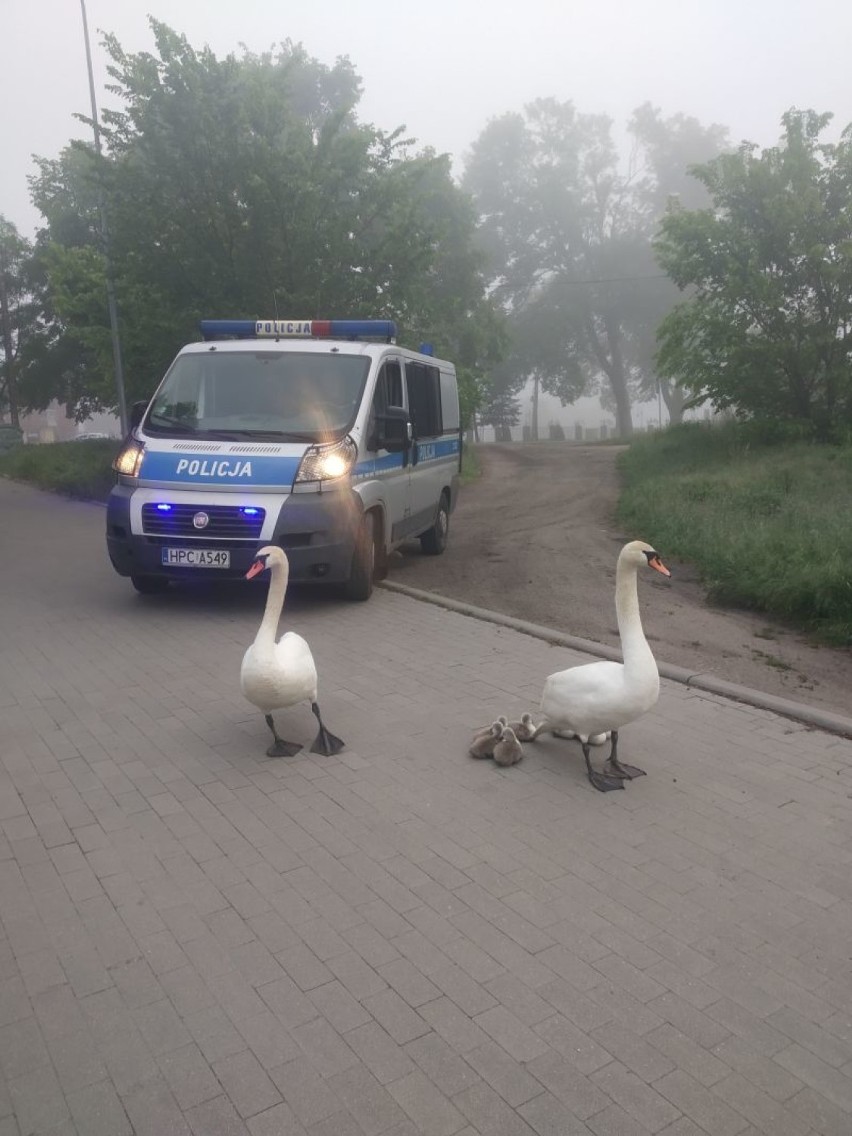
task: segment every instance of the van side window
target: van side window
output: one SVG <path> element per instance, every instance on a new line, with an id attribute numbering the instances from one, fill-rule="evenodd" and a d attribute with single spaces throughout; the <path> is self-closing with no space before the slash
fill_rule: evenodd
<path id="1" fill-rule="evenodd" d="M 383 413 L 390 406 L 402 407 L 404 404 L 401 368 L 399 361 L 391 360 L 383 364 L 377 380 L 373 408 L 373 413 Z"/>
<path id="2" fill-rule="evenodd" d="M 416 437 L 422 439 L 442 434 L 441 392 L 440 387 L 440 373 L 438 368 L 431 365 L 407 361 L 406 366 L 406 374 L 410 412 Z"/>

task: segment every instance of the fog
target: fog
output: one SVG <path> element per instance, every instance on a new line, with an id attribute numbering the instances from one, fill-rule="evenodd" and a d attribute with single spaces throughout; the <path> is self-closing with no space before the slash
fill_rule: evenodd
<path id="1" fill-rule="evenodd" d="M 607 113 L 621 128 L 635 107 L 649 100 L 666 115 L 681 113 L 728 126 L 733 141 L 748 139 L 764 147 L 777 141 L 781 114 L 791 106 L 833 112 L 838 127 L 852 121 L 852 88 L 848 82 L 852 6 L 840 0 L 658 0 L 642 5 L 623 0 L 530 0 L 524 5 L 496 0 L 486 6 L 472 0 L 431 0 L 421 5 L 398 0 L 325 0 L 321 3 L 288 5 L 268 0 L 86 0 L 99 107 L 110 103 L 100 30 L 114 33 L 126 52 L 153 50 L 148 13 L 186 35 L 193 47 L 208 45 L 219 57 L 246 47 L 260 53 L 289 37 L 326 65 L 347 54 L 364 82 L 360 118 L 388 131 L 402 124 L 419 145 L 450 153 L 460 173 L 466 151 L 490 119 L 543 96 L 572 101 L 583 113 Z M 54 158 L 71 137 L 90 137 L 74 113 L 88 115 L 90 107 L 80 0 L 0 0 L 3 34 L 0 212 L 30 237 L 41 220 L 29 200 L 27 176 L 34 172 L 32 154 Z"/>

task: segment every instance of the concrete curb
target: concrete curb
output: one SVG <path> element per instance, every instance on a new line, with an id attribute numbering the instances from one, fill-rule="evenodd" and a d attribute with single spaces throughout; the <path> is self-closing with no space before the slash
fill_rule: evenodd
<path id="1" fill-rule="evenodd" d="M 769 711 L 814 728 L 852 739 L 852 719 L 827 711 L 723 680 L 710 673 L 697 673 L 676 665 L 658 662 L 659 673 L 663 677 L 690 687 Z M 507 627 L 555 645 L 563 646 L 600 658 L 621 661 L 621 652 L 615 648 L 548 628 L 460 601 L 391 581 L 385 580 L 378 583 L 378 587 L 394 592 L 484 621 Z"/>

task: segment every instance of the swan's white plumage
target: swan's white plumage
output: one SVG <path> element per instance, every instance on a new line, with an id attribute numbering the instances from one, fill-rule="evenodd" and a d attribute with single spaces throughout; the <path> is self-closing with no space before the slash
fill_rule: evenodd
<path id="1" fill-rule="evenodd" d="M 316 666 L 309 645 L 300 635 L 289 631 L 271 645 L 255 640 L 245 653 L 241 666 L 240 683 L 243 696 L 265 713 L 288 708 L 302 701 L 316 702 L 318 683 Z"/>
<path id="2" fill-rule="evenodd" d="M 244 654 L 240 675 L 241 690 L 246 699 L 265 713 L 287 708 L 308 700 L 314 703 L 317 699 L 317 669 L 309 646 L 303 638 L 294 632 L 287 632 L 276 642 L 275 638 L 289 579 L 289 563 L 283 550 L 276 546 L 266 546 L 258 551 L 258 560 L 264 562 L 271 575 L 264 615 L 254 641 Z"/>
<path id="3" fill-rule="evenodd" d="M 545 681 L 540 707 L 545 719 L 544 728 L 551 732 L 572 733 L 583 743 L 601 744 L 609 732 L 619 729 L 648 711 L 657 702 L 660 686 L 657 665 L 643 632 L 639 613 L 637 589 L 638 568 L 654 562 L 647 559 L 646 553 L 654 553 L 651 546 L 636 540 L 624 546 L 619 555 L 616 574 L 616 609 L 624 662 L 602 661 L 573 667 L 550 675 Z M 658 570 L 669 574 L 661 565 Z"/>

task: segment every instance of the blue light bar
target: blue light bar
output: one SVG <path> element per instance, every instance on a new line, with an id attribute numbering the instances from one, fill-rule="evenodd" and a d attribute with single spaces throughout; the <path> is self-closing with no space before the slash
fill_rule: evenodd
<path id="1" fill-rule="evenodd" d="M 159 503 L 156 507 L 158 511 L 163 512 L 170 512 L 172 509 L 172 505 L 164 503 Z"/>
<path id="2" fill-rule="evenodd" d="M 259 512 L 258 508 L 250 507 L 242 507 L 240 511 L 244 516 L 251 517 L 257 516 Z"/>
<path id="3" fill-rule="evenodd" d="M 200 321 L 201 334 L 205 340 L 221 338 L 294 338 L 311 339 L 322 338 L 394 340 L 397 334 L 396 324 L 391 320 L 302 320 L 298 319 L 240 320 L 219 319 Z"/>

